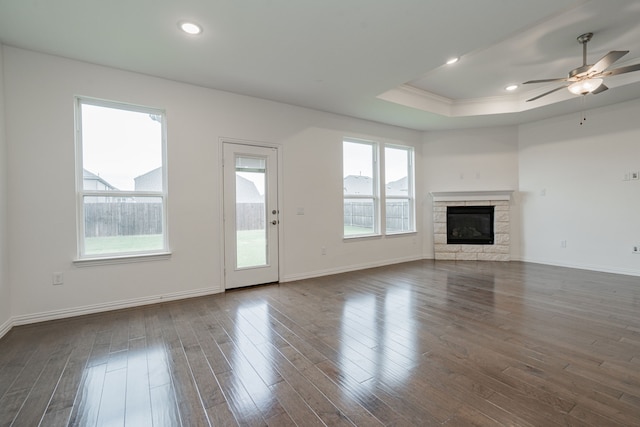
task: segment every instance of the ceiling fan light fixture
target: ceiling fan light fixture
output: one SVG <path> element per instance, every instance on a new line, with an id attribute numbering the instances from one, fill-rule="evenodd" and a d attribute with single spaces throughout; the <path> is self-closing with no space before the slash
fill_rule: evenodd
<path id="1" fill-rule="evenodd" d="M 459 57 L 452 57 L 446 61 L 446 65 L 450 65 L 454 64 L 459 61 Z"/>
<path id="2" fill-rule="evenodd" d="M 512 85 L 507 86 L 506 85 L 505 90 L 509 91 L 513 91 L 517 89 L 518 87 L 518 85 L 514 84 Z"/>
<path id="3" fill-rule="evenodd" d="M 179 28 L 184 32 L 190 35 L 197 35 L 201 34 L 203 30 L 201 26 L 195 23 L 186 21 L 183 21 L 178 23 Z"/>
<path id="4" fill-rule="evenodd" d="M 588 79 L 576 82 L 568 86 L 568 90 L 572 93 L 576 95 L 585 95 L 594 91 L 603 83 L 603 79 L 599 78 L 595 78 L 591 79 Z"/>

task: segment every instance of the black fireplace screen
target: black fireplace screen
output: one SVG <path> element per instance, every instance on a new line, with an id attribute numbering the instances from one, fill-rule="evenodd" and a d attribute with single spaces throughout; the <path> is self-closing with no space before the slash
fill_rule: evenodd
<path id="1" fill-rule="evenodd" d="M 447 244 L 479 244 L 490 245 L 494 244 L 494 206 L 449 206 L 447 209 Z"/>

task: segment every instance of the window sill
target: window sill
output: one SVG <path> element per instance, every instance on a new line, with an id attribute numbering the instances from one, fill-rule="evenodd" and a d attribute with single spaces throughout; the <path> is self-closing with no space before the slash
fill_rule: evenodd
<path id="1" fill-rule="evenodd" d="M 411 231 L 406 231 L 390 233 L 386 234 L 386 237 L 400 237 L 405 236 L 417 235 L 417 231 L 413 230 Z"/>
<path id="2" fill-rule="evenodd" d="M 84 258 L 73 260 L 73 264 L 78 267 L 87 267 L 101 265 L 105 265 L 129 263 L 134 263 L 152 261 L 166 260 L 170 258 L 172 254 L 171 252 L 164 252 L 160 253 L 132 255 L 114 256 L 102 257 Z"/>
<path id="3" fill-rule="evenodd" d="M 345 242 L 350 241 L 354 241 L 376 239 L 402 237 L 413 236 L 417 236 L 417 231 L 413 231 L 399 232 L 393 233 L 389 233 L 384 235 L 380 234 L 363 235 L 353 236 L 343 236 L 343 241 Z"/>
<path id="4" fill-rule="evenodd" d="M 353 241 L 366 240 L 377 239 L 381 239 L 383 236 L 379 234 L 371 234 L 367 235 L 347 236 L 343 236 L 343 241 Z"/>

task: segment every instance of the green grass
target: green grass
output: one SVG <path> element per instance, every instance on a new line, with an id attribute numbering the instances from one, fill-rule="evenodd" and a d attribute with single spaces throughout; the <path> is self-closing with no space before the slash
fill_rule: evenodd
<path id="1" fill-rule="evenodd" d="M 88 255 L 95 255 L 125 253 L 131 252 L 150 251 L 159 250 L 163 248 L 163 235 L 158 234 L 154 235 L 117 236 L 99 237 L 93 237 L 85 238 L 85 253 Z"/>
<path id="2" fill-rule="evenodd" d="M 373 234 L 374 231 L 373 228 L 362 227 L 354 226 L 344 226 L 344 236 L 348 236 L 365 235 Z"/>
<path id="3" fill-rule="evenodd" d="M 241 231 L 237 231 L 237 267 L 242 268 L 265 265 L 267 263 L 266 254 L 266 236 L 264 230 L 243 230 Z"/>

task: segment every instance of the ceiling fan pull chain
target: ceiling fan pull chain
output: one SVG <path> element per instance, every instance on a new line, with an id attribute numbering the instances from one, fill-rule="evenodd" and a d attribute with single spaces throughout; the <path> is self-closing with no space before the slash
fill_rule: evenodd
<path id="1" fill-rule="evenodd" d="M 580 120 L 579 124 L 582 126 L 587 119 L 586 116 L 586 94 L 584 95 L 582 95 L 581 104 L 582 104 L 582 108 L 580 114 Z"/>

